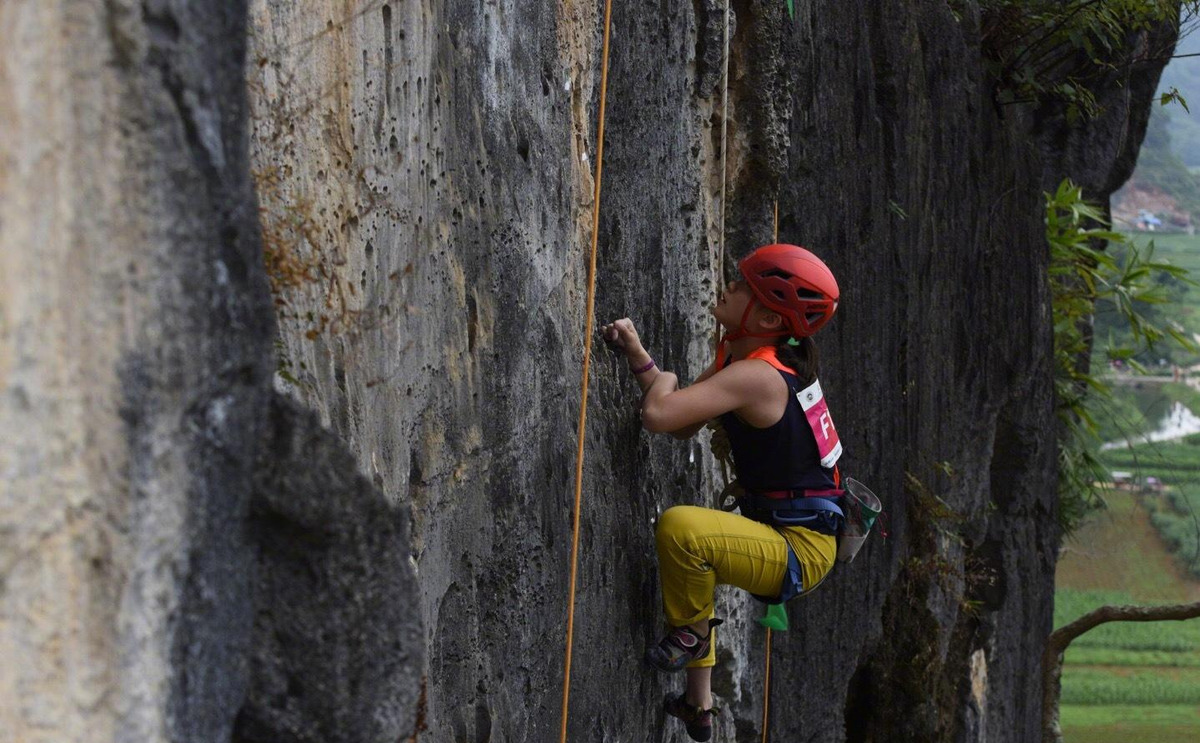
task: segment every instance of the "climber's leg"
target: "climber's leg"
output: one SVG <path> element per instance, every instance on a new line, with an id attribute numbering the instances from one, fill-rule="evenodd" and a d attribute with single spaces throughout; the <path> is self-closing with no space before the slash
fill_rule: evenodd
<path id="1" fill-rule="evenodd" d="M 691 705 L 703 709 L 708 709 L 712 707 L 713 702 L 711 694 L 711 682 L 712 666 L 693 666 L 686 669 L 686 683 L 685 700 Z"/>
<path id="2" fill-rule="evenodd" d="M 688 625 L 705 635 L 705 623 L 713 614 L 713 592 L 717 584 L 730 584 L 758 595 L 773 596 L 778 594 L 788 563 L 788 546 L 782 534 L 772 527 L 732 513 L 691 506 L 676 506 L 663 513 L 657 527 L 657 548 L 666 621 L 673 627 Z"/>

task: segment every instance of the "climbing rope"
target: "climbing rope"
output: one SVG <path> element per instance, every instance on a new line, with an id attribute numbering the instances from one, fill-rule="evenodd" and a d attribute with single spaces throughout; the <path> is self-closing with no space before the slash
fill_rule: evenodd
<path id="1" fill-rule="evenodd" d="M 762 739 L 763 743 L 767 743 L 769 736 L 769 722 L 770 676 L 772 633 L 772 629 L 767 627 L 766 634 L 765 666 L 764 677 L 764 703 L 762 727 Z"/>
<path id="2" fill-rule="evenodd" d="M 578 429 L 572 538 L 568 603 L 568 610 L 561 720 L 560 743 L 566 743 L 572 655 L 579 541 L 588 388 L 594 317 L 595 287 L 604 138 L 606 93 L 607 86 L 612 0 L 606 0 L 602 52 L 602 65 L 595 164 L 591 243 L 589 260 L 588 285 L 584 331 L 584 352 L 581 379 L 581 396 Z"/>
<path id="3" fill-rule="evenodd" d="M 605 0 L 604 29 L 602 47 L 602 64 L 595 164 L 591 243 L 589 256 L 588 285 L 584 331 L 584 351 L 581 378 L 581 396 L 578 429 L 573 518 L 568 597 L 568 608 L 560 734 L 560 743 L 566 743 L 569 714 L 570 680 L 574 630 L 574 612 L 577 581 L 584 453 L 594 312 L 603 157 L 612 0 Z M 718 247 L 715 289 L 718 294 L 724 283 L 726 202 L 727 180 L 727 140 L 730 0 L 726 0 L 724 18 L 723 45 L 721 148 L 721 176 Z M 772 629 L 767 627 L 764 682 L 763 743 L 768 740 L 770 673 Z M 774 242 L 778 242 L 778 200 L 774 206 Z M 714 344 L 719 341 L 720 327 L 718 322 Z"/>

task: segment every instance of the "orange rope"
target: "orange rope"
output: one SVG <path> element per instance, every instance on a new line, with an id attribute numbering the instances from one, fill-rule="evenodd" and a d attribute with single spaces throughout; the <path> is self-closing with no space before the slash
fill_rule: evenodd
<path id="1" fill-rule="evenodd" d="M 765 669 L 764 676 L 764 703 L 762 729 L 762 739 L 763 743 L 767 743 L 769 736 L 769 728 L 768 723 L 769 719 L 770 669 L 772 634 L 771 628 L 767 628 L 766 637 Z"/>
<path id="2" fill-rule="evenodd" d="M 611 0 L 606 0 L 602 56 L 602 68 L 595 168 L 591 244 L 589 263 L 586 317 L 584 332 L 584 352 L 581 385 L 581 396 L 578 431 L 577 458 L 569 587 L 567 628 L 562 703 L 560 742 L 565 743 L 567 738 L 570 680 L 574 628 L 573 624 L 576 589 L 585 437 L 588 388 L 594 317 L 595 285 L 604 136 L 605 114 L 611 16 Z"/>

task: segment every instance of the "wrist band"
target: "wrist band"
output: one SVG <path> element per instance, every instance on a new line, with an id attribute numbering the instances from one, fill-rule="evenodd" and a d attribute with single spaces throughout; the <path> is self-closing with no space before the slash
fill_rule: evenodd
<path id="1" fill-rule="evenodd" d="M 655 362 L 652 358 L 646 365 L 637 369 L 630 368 L 631 372 L 635 375 L 639 375 L 646 372 L 650 370 L 656 366 Z"/>

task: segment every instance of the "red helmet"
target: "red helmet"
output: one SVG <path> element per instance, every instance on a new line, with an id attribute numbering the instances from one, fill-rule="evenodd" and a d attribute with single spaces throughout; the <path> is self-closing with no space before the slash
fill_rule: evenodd
<path id="1" fill-rule="evenodd" d="M 793 337 L 811 336 L 831 319 L 836 310 L 840 293 L 837 283 L 831 271 L 817 256 L 802 247 L 786 244 L 774 244 L 761 247 L 739 261 L 739 269 L 755 297 L 766 307 L 782 316 Z"/>

